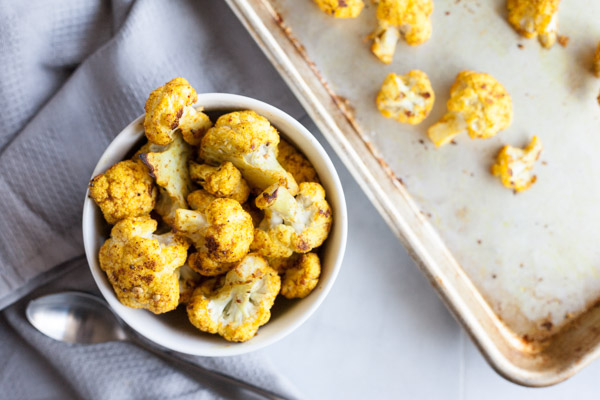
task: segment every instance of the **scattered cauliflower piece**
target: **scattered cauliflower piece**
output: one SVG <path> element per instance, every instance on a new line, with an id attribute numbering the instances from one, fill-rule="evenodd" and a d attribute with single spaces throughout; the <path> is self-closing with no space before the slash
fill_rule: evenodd
<path id="1" fill-rule="evenodd" d="M 194 257 L 190 256 L 189 263 L 192 268 L 203 275 L 215 275 L 207 271 L 207 266 L 203 264 L 196 264 L 204 259 L 209 259 L 217 263 L 229 263 L 236 262 L 243 258 L 248 252 L 250 245 L 253 240 L 253 226 L 251 217 L 241 206 L 237 201 L 230 199 L 215 199 L 206 208 L 204 212 L 181 209 L 177 210 L 175 214 L 174 226 L 178 233 L 190 239 L 198 252 L 205 253 L 205 257 Z"/>
<path id="2" fill-rule="evenodd" d="M 101 247 L 99 254 L 100 267 L 104 270 L 120 302 L 129 307 L 136 308 L 145 308 L 156 314 L 167 312 L 176 308 L 179 301 L 179 267 L 185 263 L 187 256 L 188 243 L 184 240 L 171 233 L 160 235 L 153 234 L 157 227 L 157 222 L 148 216 L 126 218 L 120 221 L 113 227 L 110 238 Z"/>
<path id="3" fill-rule="evenodd" d="M 408 45 L 418 45 L 423 43 L 428 40 L 431 35 L 432 28 L 430 16 L 433 11 L 433 4 L 432 0 L 379 0 L 377 10 L 378 28 L 369 36 L 374 40 L 370 50 L 383 62 L 387 64 L 392 62 L 396 47 L 397 42 L 402 34 Z"/>
<path id="4" fill-rule="evenodd" d="M 281 259 L 269 260 L 269 265 L 275 269 L 278 273 L 283 275 L 280 294 L 289 299 L 298 298 L 303 298 L 307 296 L 311 293 L 318 283 L 321 271 L 321 266 L 319 258 L 317 254 L 312 252 L 305 254 L 295 254 L 286 259 Z"/>
<path id="5" fill-rule="evenodd" d="M 154 144 L 164 146 L 172 142 L 175 131 L 180 128 L 185 141 L 192 145 L 198 145 L 204 134 L 212 125 L 208 116 L 192 106 L 197 100 L 197 93 L 184 78 L 178 77 L 153 91 L 146 102 L 145 107 L 146 114 L 144 121 L 145 134 L 149 141 Z"/>
<path id="6" fill-rule="evenodd" d="M 189 207 L 193 210 L 200 211 L 198 212 L 204 213 L 209 204 L 217 198 L 217 197 L 207 192 L 203 189 L 199 189 L 194 191 L 187 196 L 187 200 Z"/>
<path id="7" fill-rule="evenodd" d="M 208 281 L 200 287 L 196 289 L 187 307 L 188 316 L 192 324 L 201 331 L 212 333 L 217 333 L 229 341 L 240 342 L 246 341 L 255 336 L 260 326 L 268 322 L 271 315 L 270 310 L 280 289 L 281 283 L 279 276 L 260 255 L 248 254 L 237 266 L 227 273 L 224 279 L 215 278 Z"/>
<path id="8" fill-rule="evenodd" d="M 594 61 L 593 68 L 594 74 L 595 76 L 600 78 L 600 42 L 598 46 L 596 49 L 594 56 Z"/>
<path id="9" fill-rule="evenodd" d="M 277 160 L 277 147 L 279 143 L 279 134 L 267 119 L 257 114 L 253 111 L 239 111 L 223 115 L 217 121 L 214 127 L 210 129 L 203 138 L 200 150 L 200 157 L 210 164 L 218 164 L 228 161 L 232 162 L 240 171 L 250 186 L 254 189 L 261 191 L 275 183 L 282 183 L 293 193 L 297 193 L 298 187 L 292 175 L 285 171 Z"/>
<path id="10" fill-rule="evenodd" d="M 189 255 L 188 261 L 193 270 L 199 274 L 203 276 L 208 276 L 210 277 L 220 275 L 225 273 L 232 269 L 236 264 L 236 262 L 219 262 L 212 259 L 207 252 L 202 251 L 198 251 Z"/>
<path id="11" fill-rule="evenodd" d="M 418 124 L 426 118 L 433 107 L 435 96 L 428 77 L 424 72 L 417 70 L 412 70 L 407 75 L 402 76 L 391 73 L 387 76 L 376 99 L 377 106 L 382 115 L 389 118 L 393 118 L 401 123 Z"/>
<path id="12" fill-rule="evenodd" d="M 195 183 L 199 184 L 209 193 L 220 198 L 231 198 L 242 204 L 247 201 L 250 191 L 249 186 L 243 178 L 241 172 L 230 162 L 223 162 L 220 166 L 215 167 L 205 164 L 198 164 L 192 161 L 189 166 L 190 176 Z"/>
<path id="13" fill-rule="evenodd" d="M 292 145 L 285 140 L 281 139 L 278 146 L 278 152 L 277 159 L 281 166 L 292 175 L 297 183 L 299 184 L 303 182 L 319 182 L 318 176 L 314 168 L 307 158 Z"/>
<path id="14" fill-rule="evenodd" d="M 89 195 L 99 206 L 107 222 L 113 224 L 127 217 L 149 214 L 155 206 L 157 191 L 152 179 L 148 174 L 147 168 L 141 163 L 131 160 L 125 160 L 114 165 L 105 172 L 94 177 L 89 184 Z"/>
<path id="15" fill-rule="evenodd" d="M 149 146 L 149 150 L 154 152 L 142 153 L 139 157 L 149 168 L 151 176 L 155 178 L 157 184 L 160 188 L 159 198 L 156 206 L 156 210 L 168 224 L 172 225 L 176 209 L 187 208 L 186 198 L 192 189 L 192 183 L 189 176 L 188 163 L 192 153 L 192 147 L 182 139 L 181 134 L 177 133 L 170 144 L 165 147 L 153 145 Z"/>
<path id="16" fill-rule="evenodd" d="M 201 275 L 196 272 L 186 263 L 179 270 L 179 304 L 187 304 L 189 301 L 195 289 L 200 283 L 202 279 Z"/>
<path id="17" fill-rule="evenodd" d="M 451 86 L 450 97 L 447 103 L 448 113 L 443 116 L 441 120 L 428 129 L 428 136 L 437 146 L 441 146 L 449 142 L 461 132 L 467 131 L 471 138 L 488 138 L 493 136 L 510 125 L 512 121 L 512 101 L 510 96 L 503 86 L 490 75 L 471 71 L 462 71 L 457 75 L 456 82 Z"/>
<path id="18" fill-rule="evenodd" d="M 528 146 L 524 149 L 517 148 L 507 145 L 502 148 L 497 156 L 496 163 L 492 166 L 491 171 L 494 176 L 499 176 L 504 186 L 519 192 L 526 190 L 536 181 L 536 176 L 531 174 L 531 171 L 535 162 L 539 157 L 543 148 L 541 143 L 537 136 L 534 136 Z"/>
<path id="19" fill-rule="evenodd" d="M 507 0 L 508 20 L 518 33 L 527 38 L 531 38 L 537 36 L 539 41 L 545 48 L 549 48 L 553 46 L 557 39 L 557 28 L 558 24 L 557 17 L 558 7 L 561 0 Z"/>
<path id="20" fill-rule="evenodd" d="M 364 3 L 363 0 L 315 0 L 315 1 L 322 11 L 336 18 L 356 18 L 361 12 L 364 7 Z"/>
<path id="21" fill-rule="evenodd" d="M 325 198 L 325 191 L 319 183 L 306 182 L 300 184 L 300 191 L 295 198 L 285 187 L 274 184 L 257 197 L 255 202 L 257 207 L 265 211 L 265 217 L 258 227 L 254 232 L 254 241 L 250 248 L 266 257 L 289 257 L 294 252 L 305 253 L 321 245 L 327 237 L 332 223 L 331 209 Z"/>

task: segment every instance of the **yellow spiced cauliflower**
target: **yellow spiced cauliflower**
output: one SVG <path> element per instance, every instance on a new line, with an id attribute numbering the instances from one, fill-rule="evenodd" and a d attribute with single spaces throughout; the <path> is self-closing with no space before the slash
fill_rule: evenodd
<path id="1" fill-rule="evenodd" d="M 230 199 L 216 199 L 208 204 L 203 212 L 181 209 L 176 211 L 174 223 L 174 227 L 179 234 L 191 240 L 198 254 L 194 253 L 190 256 L 188 262 L 193 269 L 203 275 L 216 275 L 225 272 L 221 269 L 215 270 L 222 263 L 230 263 L 239 261 L 248 253 L 250 245 L 253 240 L 253 226 L 251 217 L 241 206 L 237 201 Z"/>
<path id="2" fill-rule="evenodd" d="M 249 254 L 222 278 L 214 278 L 207 281 L 195 290 L 192 297 L 187 306 L 188 317 L 192 324 L 201 331 L 212 333 L 217 333 L 229 341 L 240 342 L 246 341 L 255 336 L 260 326 L 268 322 L 271 315 L 270 311 L 279 292 L 281 283 L 279 276 L 267 263 L 262 257 L 256 254 Z"/>
<path id="3" fill-rule="evenodd" d="M 173 141 L 173 136 L 176 130 L 180 129 L 185 141 L 192 145 L 198 145 L 204 134 L 212 125 L 208 116 L 192 106 L 197 100 L 197 93 L 184 78 L 178 77 L 153 91 L 145 103 L 145 112 L 144 127 L 146 136 L 151 143 L 163 146 L 167 145 Z"/>
<path id="4" fill-rule="evenodd" d="M 306 297 L 311 293 L 318 283 L 321 271 L 321 267 L 320 260 L 317 253 L 310 253 L 302 254 L 294 253 L 291 257 L 283 259 L 269 259 L 269 265 L 279 273 L 282 277 L 281 289 L 280 294 L 289 299 Z"/>
<path id="5" fill-rule="evenodd" d="M 377 12 L 378 28 L 369 36 L 374 40 L 370 50 L 383 62 L 389 64 L 392 62 L 398 40 L 402 35 L 408 45 L 418 45 L 423 43 L 428 40 L 431 35 L 432 27 L 430 16 L 433 11 L 433 4 L 432 0 L 378 0 Z"/>
<path id="6" fill-rule="evenodd" d="M 300 189 L 298 195 L 294 197 L 285 187 L 276 184 L 268 188 L 255 199 L 256 206 L 265 211 L 265 217 L 258 227 L 254 231 L 254 240 L 250 249 L 266 257 L 289 257 L 294 252 L 305 253 L 321 245 L 328 236 L 332 222 L 331 208 L 325 198 L 325 191 L 319 183 L 306 182 L 300 184 Z"/>
<path id="7" fill-rule="evenodd" d="M 192 154 L 192 147 L 183 140 L 179 132 L 173 136 L 173 140 L 168 146 L 161 146 L 151 145 L 147 147 L 149 152 L 139 154 L 140 159 L 148 166 L 151 176 L 155 178 L 157 184 L 160 188 L 159 198 L 156 206 L 156 210 L 168 224 L 172 225 L 176 209 L 187 208 L 186 198 L 192 189 L 192 183 L 189 175 L 188 162 Z"/>
<path id="8" fill-rule="evenodd" d="M 203 189 L 199 189 L 192 192 L 187 196 L 187 201 L 190 209 L 198 211 L 204 213 L 206 209 L 211 202 L 217 198 L 217 197 L 207 192 Z"/>
<path id="9" fill-rule="evenodd" d="M 281 166 L 294 177 L 295 181 L 299 184 L 303 182 L 319 182 L 319 179 L 315 169 L 305 156 L 292 145 L 285 140 L 281 139 L 278 146 L 278 152 L 277 159 Z"/>
<path id="10" fill-rule="evenodd" d="M 361 12 L 364 7 L 364 3 L 363 0 L 315 0 L 316 4 L 320 7 L 322 11 L 336 18 L 356 18 Z"/>
<path id="11" fill-rule="evenodd" d="M 519 34 L 527 38 L 531 38 L 537 36 L 539 41 L 545 48 L 549 48 L 553 46 L 557 39 L 558 19 L 557 17 L 560 0 L 507 0 L 508 18 L 509 22 Z"/>
<path id="12" fill-rule="evenodd" d="M 157 314 L 166 312 L 175 309 L 179 302 L 179 268 L 185 263 L 187 256 L 188 243 L 184 240 L 171 233 L 160 235 L 153 234 L 157 227 L 157 222 L 148 216 L 126 218 L 120 221 L 113 227 L 110 238 L 104 243 L 99 252 L 99 261 L 101 269 L 105 271 L 110 282 L 120 302 L 129 307 L 136 308 L 143 308 Z"/>
<path id="13" fill-rule="evenodd" d="M 392 73 L 387 76 L 376 99 L 377 107 L 384 117 L 392 118 L 402 123 L 417 124 L 421 122 L 427 117 L 433 106 L 435 100 L 435 96 L 428 77 L 424 72 L 417 70 L 413 70 L 403 76 Z"/>
<path id="14" fill-rule="evenodd" d="M 491 173 L 500 178 L 504 186 L 518 192 L 524 191 L 531 187 L 532 184 L 536 182 L 536 176 L 532 175 L 531 171 L 543 148 L 541 143 L 537 136 L 534 136 L 528 146 L 524 149 L 517 148 L 507 145 L 503 147 L 497 155 L 496 162 L 491 169 Z"/>
<path id="15" fill-rule="evenodd" d="M 144 165 L 138 162 L 130 160 L 125 160 L 114 165 L 104 173 L 98 175 L 89 182 L 89 195 L 99 206 L 107 222 L 113 224 L 127 217 L 149 214 L 155 206 L 157 191 L 153 181 Z"/>
<path id="16" fill-rule="evenodd" d="M 512 122 L 513 111 L 511 97 L 503 86 L 494 78 L 488 74 L 469 71 L 462 71 L 457 76 L 456 81 L 452 86 L 450 92 L 450 98 L 447 103 L 448 112 L 443 116 L 441 120 L 429 128 L 427 132 L 429 137 L 436 146 L 441 146 L 449 142 L 462 132 L 467 132 L 471 138 L 488 138 L 507 128 Z"/>
<path id="17" fill-rule="evenodd" d="M 234 164 L 241 172 L 244 178 L 253 189 L 260 191 L 275 183 L 282 183 L 293 193 L 297 192 L 298 186 L 291 174 L 284 170 L 277 160 L 277 147 L 279 143 L 279 135 L 276 129 L 271 125 L 267 119 L 252 111 L 238 111 L 223 115 L 218 119 L 213 128 L 209 129 L 202 141 L 199 156 L 209 164 L 217 165 L 228 161 Z"/>
<path id="18" fill-rule="evenodd" d="M 190 177 L 196 183 L 200 185 L 209 193 L 220 198 L 230 198 L 236 200 L 241 204 L 246 202 L 250 192 L 250 188 L 242 176 L 241 172 L 230 162 L 225 162 L 216 167 L 205 164 L 199 164 L 192 161 L 189 166 Z"/>

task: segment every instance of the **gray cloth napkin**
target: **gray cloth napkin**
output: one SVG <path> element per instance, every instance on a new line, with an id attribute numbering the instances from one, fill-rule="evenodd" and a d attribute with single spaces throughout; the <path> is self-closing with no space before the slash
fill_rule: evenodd
<path id="1" fill-rule="evenodd" d="M 55 1 L 35 0 L 24 2 L 0 0 L 0 195 L 0 308 L 4 308 L 34 288 L 68 270 L 77 278 L 69 283 L 72 288 L 93 287 L 83 256 L 80 219 L 86 187 L 95 163 L 114 136 L 133 119 L 143 113 L 144 102 L 151 90 L 178 76 L 186 77 L 198 92 L 228 92 L 246 95 L 266 101 L 299 118 L 305 114 L 302 108 L 223 1 L 214 0 L 186 1 L 71 0 Z M 91 398 L 213 398 L 214 392 L 203 392 L 199 386 L 142 351 L 125 344 L 109 344 L 91 347 L 75 347 L 53 342 L 32 330 L 23 319 L 21 303 L 4 311 L 0 332 L 0 359 L 6 360 L 0 370 L 0 398 L 62 398 L 70 396 Z M 221 359 L 197 359 L 202 363 L 258 383 L 271 382 L 278 391 L 294 396 L 294 388 L 254 356 Z M 68 390 L 50 395 L 33 395 L 31 373 L 17 374 L 20 365 L 38 365 L 40 381 L 67 383 Z"/>

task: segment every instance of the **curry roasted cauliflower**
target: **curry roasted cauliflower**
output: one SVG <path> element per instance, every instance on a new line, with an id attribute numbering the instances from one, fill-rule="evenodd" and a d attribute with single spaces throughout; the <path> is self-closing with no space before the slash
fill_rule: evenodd
<path id="1" fill-rule="evenodd" d="M 519 34 L 527 38 L 531 38 L 537 36 L 539 41 L 545 48 L 549 48 L 553 46 L 557 39 L 557 31 L 558 23 L 557 16 L 560 0 L 507 0 L 508 18 L 509 22 Z"/>
<path id="2" fill-rule="evenodd" d="M 441 120 L 428 129 L 427 134 L 436 146 L 441 146 L 448 143 L 461 132 L 467 131 L 471 138 L 488 138 L 494 136 L 500 131 L 507 128 L 511 123 L 513 114 L 511 97 L 502 85 L 489 74 L 466 71 L 462 71 L 457 75 L 456 82 L 451 86 L 450 97 L 447 103 L 448 112 L 443 116 Z"/>
<path id="3" fill-rule="evenodd" d="M 195 290 L 192 297 L 187 306 L 188 317 L 192 324 L 201 331 L 212 333 L 217 333 L 229 341 L 240 342 L 246 341 L 255 336 L 260 326 L 264 325 L 270 318 L 270 312 L 276 297 L 279 292 L 281 283 L 279 276 L 267 263 L 262 257 L 256 254 L 249 254 L 232 269 L 227 273 L 224 279 L 215 278 L 208 281 Z"/>
<path id="4" fill-rule="evenodd" d="M 184 140 L 192 145 L 198 145 L 204 134 L 212 125 L 208 116 L 192 106 L 197 100 L 197 93 L 184 78 L 178 77 L 153 91 L 147 100 L 145 106 L 145 112 L 144 127 L 146 136 L 151 143 L 163 146 L 167 145 L 173 141 L 173 136 L 177 128 L 181 130 Z"/>
<path id="5" fill-rule="evenodd" d="M 387 64 L 392 62 L 397 43 L 402 34 L 408 45 L 418 45 L 423 43 L 428 40 L 431 35 L 432 27 L 430 16 L 433 11 L 433 4 L 432 0 L 378 0 L 377 12 L 378 28 L 369 36 L 374 40 L 370 50 L 383 62 Z"/>
<path id="6" fill-rule="evenodd" d="M 228 161 L 234 164 L 241 172 L 244 178 L 253 189 L 261 191 L 275 183 L 282 183 L 293 193 L 297 193 L 298 187 L 292 175 L 285 171 L 277 160 L 277 147 L 279 143 L 279 135 L 276 129 L 270 124 L 268 120 L 252 111 L 239 111 L 223 115 L 218 119 L 213 128 L 209 129 L 202 141 L 200 151 L 200 157 L 210 164 L 217 165 Z"/>
<path id="7" fill-rule="evenodd" d="M 114 165 L 105 172 L 94 177 L 89 184 L 89 195 L 99 206 L 107 222 L 113 224 L 127 217 L 138 216 L 150 213 L 154 207 L 157 194 L 156 188 L 152 179 L 148 174 L 147 168 L 141 163 L 131 160 L 125 160 Z"/>
<path id="8" fill-rule="evenodd" d="M 161 146 L 149 145 L 148 150 L 157 152 L 140 153 L 139 158 L 148 166 L 151 176 L 155 178 L 157 184 L 160 188 L 159 198 L 156 206 L 156 210 L 168 224 L 172 225 L 176 210 L 180 208 L 187 208 L 186 198 L 192 189 L 192 183 L 189 175 L 188 162 L 192 154 L 192 147 L 183 140 L 180 133 L 177 133 L 170 144 L 165 147 Z"/>
<path id="9" fill-rule="evenodd" d="M 258 196 L 255 202 L 257 207 L 265 211 L 265 217 L 258 227 L 254 231 L 254 240 L 250 249 L 266 257 L 290 257 L 293 252 L 306 253 L 322 244 L 329 234 L 332 222 L 331 208 L 325 198 L 325 191 L 319 183 L 306 182 L 300 184 L 300 191 L 295 197 L 284 187 L 276 184 L 271 186 Z"/>
<path id="10" fill-rule="evenodd" d="M 417 124 L 423 121 L 427 117 L 433 106 L 435 96 L 428 77 L 424 72 L 417 70 L 412 70 L 407 75 L 402 76 L 392 73 L 387 76 L 376 99 L 377 106 L 382 115 L 389 118 L 393 118 L 402 123 Z"/>
<path id="11" fill-rule="evenodd" d="M 317 254 L 312 252 L 304 254 L 295 254 L 286 260 L 285 266 L 279 266 L 283 271 L 277 271 L 281 274 L 283 274 L 280 294 L 289 299 L 298 298 L 303 298 L 307 296 L 311 293 L 318 283 L 321 271 L 321 267 L 319 258 Z"/>
<path id="12" fill-rule="evenodd" d="M 543 148 L 541 143 L 537 136 L 534 136 L 528 146 L 524 149 L 517 148 L 507 145 L 502 148 L 497 156 L 496 162 L 491 169 L 491 173 L 495 176 L 500 177 L 503 185 L 517 192 L 521 192 L 530 188 L 532 184 L 536 182 L 536 176 L 531 174 L 531 171 L 535 162 L 539 157 Z"/>
<path id="13" fill-rule="evenodd" d="M 191 267 L 202 275 L 216 275 L 225 271 L 212 271 L 221 263 L 230 263 L 239 261 L 248 253 L 250 245 L 253 240 L 253 226 L 251 217 L 241 206 L 237 201 L 230 199 L 216 199 L 207 205 L 203 212 L 181 209 L 177 210 L 175 215 L 174 226 L 177 232 L 191 240 L 197 252 L 202 254 L 197 256 L 191 255 L 188 261 Z M 215 262 L 213 263 L 202 262 L 207 260 Z"/>
<path id="14" fill-rule="evenodd" d="M 175 309 L 179 302 L 179 268 L 185 263 L 187 256 L 188 243 L 184 240 L 171 233 L 160 235 L 153 234 L 157 227 L 157 222 L 148 216 L 129 217 L 118 222 L 111 231 L 111 236 L 102 246 L 99 253 L 99 260 L 100 266 L 105 272 L 120 302 L 129 307 L 136 308 L 144 308 L 156 314 L 163 313 Z"/>
<path id="15" fill-rule="evenodd" d="M 281 139 L 278 146 L 278 152 L 277 159 L 281 166 L 292 175 L 297 183 L 299 184 L 303 182 L 319 182 L 318 176 L 314 168 L 307 158 L 292 145 L 285 140 Z"/>
<path id="16" fill-rule="evenodd" d="M 205 164 L 199 164 L 192 161 L 189 166 L 190 177 L 195 183 L 199 184 L 209 193 L 220 198 L 231 198 L 242 204 L 247 201 L 250 191 L 249 186 L 243 178 L 241 172 L 230 162 L 223 162 L 220 166 L 215 167 Z"/>
<path id="17" fill-rule="evenodd" d="M 364 7 L 364 3 L 363 0 L 315 0 L 316 4 L 320 7 L 322 11 L 336 18 L 356 18 L 361 12 Z"/>
<path id="18" fill-rule="evenodd" d="M 187 196 L 187 201 L 190 209 L 198 211 L 204 213 L 209 204 L 217 198 L 217 197 L 207 192 L 203 189 L 199 189 L 192 192 Z"/>

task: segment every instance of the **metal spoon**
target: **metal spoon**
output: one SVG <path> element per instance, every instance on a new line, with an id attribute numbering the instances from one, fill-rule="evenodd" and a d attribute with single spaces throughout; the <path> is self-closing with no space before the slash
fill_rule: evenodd
<path id="1" fill-rule="evenodd" d="M 135 344 L 159 357 L 195 379 L 202 378 L 208 378 L 216 382 L 247 390 L 268 399 L 277 400 L 286 400 L 281 396 L 227 375 L 207 369 L 178 357 L 166 351 L 160 350 L 141 338 L 114 315 L 105 302 L 96 296 L 81 292 L 70 291 L 43 296 L 29 302 L 26 309 L 26 316 L 29 322 L 39 331 L 53 339 L 70 343 L 91 344 L 113 341 L 127 341 Z"/>

